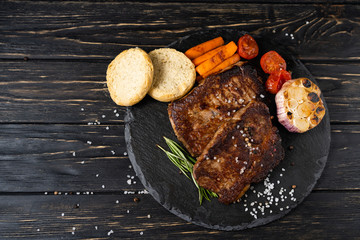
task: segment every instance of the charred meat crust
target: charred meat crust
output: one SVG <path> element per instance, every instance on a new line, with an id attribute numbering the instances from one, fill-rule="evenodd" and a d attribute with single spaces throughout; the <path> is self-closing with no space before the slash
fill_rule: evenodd
<path id="1" fill-rule="evenodd" d="M 231 69 L 216 75 L 210 76 L 206 79 L 198 86 L 193 89 L 190 93 L 181 99 L 170 103 L 168 107 L 168 112 L 171 124 L 177 137 L 183 144 L 192 156 L 196 157 L 200 155 L 219 127 L 225 121 L 230 120 L 239 109 L 243 108 L 250 102 L 254 100 L 261 101 L 265 91 L 260 77 L 255 69 L 250 65 L 244 65 L 242 66 L 236 66 Z"/>
<path id="2" fill-rule="evenodd" d="M 234 202 L 242 196 L 251 183 L 261 181 L 267 176 L 268 172 L 276 166 L 284 157 L 284 151 L 281 145 L 281 140 L 277 128 L 272 126 L 269 111 L 264 103 L 254 101 L 245 108 L 237 112 L 232 119 L 224 123 L 217 131 L 202 153 L 198 158 L 193 171 L 195 179 L 199 185 L 218 194 L 220 202 L 227 204 Z"/>

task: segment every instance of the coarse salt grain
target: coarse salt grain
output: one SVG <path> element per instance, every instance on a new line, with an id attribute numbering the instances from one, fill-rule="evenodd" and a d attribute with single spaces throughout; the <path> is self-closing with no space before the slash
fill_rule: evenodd
<path id="1" fill-rule="evenodd" d="M 116 204 L 120 203 L 119 202 L 119 200 L 116 200 Z"/>
<path id="2" fill-rule="evenodd" d="M 74 156 L 76 156 L 76 153 L 74 152 L 71 154 Z"/>
<path id="3" fill-rule="evenodd" d="M 103 190 L 105 187 L 105 185 L 102 185 Z"/>
<path id="4" fill-rule="evenodd" d="M 128 179 L 127 182 L 128 185 L 131 185 L 131 179 Z"/>
<path id="5" fill-rule="evenodd" d="M 105 118 L 107 116 L 103 115 L 102 114 L 102 118 Z"/>
<path id="6" fill-rule="evenodd" d="M 106 130 L 109 130 L 109 127 L 107 125 Z"/>
<path id="7" fill-rule="evenodd" d="M 91 145 L 93 143 L 91 141 L 87 141 L 87 144 Z"/>
<path id="8" fill-rule="evenodd" d="M 143 235 L 143 232 L 141 230 L 140 235 Z"/>
<path id="9" fill-rule="evenodd" d="M 115 231 L 111 230 L 106 234 L 109 236 L 114 233 L 114 232 Z"/>
<path id="10" fill-rule="evenodd" d="M 127 156 L 127 152 L 124 152 L 123 155 L 126 156 Z"/>

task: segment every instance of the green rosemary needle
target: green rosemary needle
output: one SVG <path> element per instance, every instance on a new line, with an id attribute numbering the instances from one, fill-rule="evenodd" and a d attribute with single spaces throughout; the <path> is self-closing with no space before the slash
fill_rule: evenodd
<path id="1" fill-rule="evenodd" d="M 217 194 L 198 185 L 194 178 L 193 173 L 193 167 L 196 162 L 196 160 L 185 150 L 178 144 L 172 140 L 165 137 L 164 138 L 166 143 L 171 151 L 171 152 L 166 150 L 160 146 L 156 145 L 163 151 L 164 151 L 167 156 L 174 165 L 178 167 L 183 174 L 189 179 L 193 181 L 198 190 L 199 196 L 199 200 L 201 206 L 202 202 L 203 198 L 204 198 L 209 201 L 211 201 L 210 197 L 218 197 L 218 195 Z"/>

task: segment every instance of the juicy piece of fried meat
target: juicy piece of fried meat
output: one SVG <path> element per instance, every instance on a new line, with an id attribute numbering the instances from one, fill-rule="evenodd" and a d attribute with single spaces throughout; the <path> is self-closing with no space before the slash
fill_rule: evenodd
<path id="1" fill-rule="evenodd" d="M 284 158 L 284 151 L 281 145 L 281 140 L 277 128 L 272 125 L 268 108 L 264 103 L 254 101 L 239 111 L 235 113 L 232 119 L 224 123 L 217 131 L 202 153 L 198 158 L 193 170 L 195 179 L 199 185 L 216 193 L 219 195 L 219 201 L 226 204 L 232 203 L 241 197 L 253 182 L 258 182 L 264 179 L 270 170 L 276 166 Z"/>
<path id="2" fill-rule="evenodd" d="M 171 124 L 177 137 L 183 144 L 192 156 L 198 157 L 210 141 L 221 124 L 231 119 L 238 110 L 245 107 L 250 102 L 256 100 L 260 100 L 264 97 L 265 93 L 261 77 L 257 73 L 255 69 L 250 65 L 244 65 L 242 66 L 236 66 L 231 69 L 219 74 L 209 77 L 198 86 L 193 89 L 188 95 L 180 99 L 169 104 L 168 108 L 168 112 Z"/>

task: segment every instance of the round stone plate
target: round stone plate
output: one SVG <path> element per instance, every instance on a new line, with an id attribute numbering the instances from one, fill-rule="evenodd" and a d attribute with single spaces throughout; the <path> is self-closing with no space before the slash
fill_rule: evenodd
<path id="1" fill-rule="evenodd" d="M 330 128 L 328 108 L 325 117 L 317 127 L 303 134 L 291 133 L 287 131 L 281 126 L 277 124 L 286 154 L 285 158 L 269 175 L 265 181 L 252 185 L 239 203 L 228 205 L 221 204 L 215 198 L 210 201 L 204 200 L 201 206 L 199 203 L 198 192 L 192 181 L 180 174 L 177 168 L 156 145 L 158 144 L 167 149 L 163 136 L 178 141 L 170 124 L 167 111 L 167 103 L 158 102 L 148 96 L 136 105 L 128 108 L 125 120 L 125 136 L 129 157 L 136 173 L 145 187 L 154 198 L 158 202 L 169 211 L 185 220 L 207 228 L 232 231 L 245 229 L 265 224 L 280 218 L 294 208 L 308 196 L 321 175 L 328 157 L 330 142 Z M 313 77 L 302 63 L 293 56 L 288 49 L 275 39 L 265 36 L 254 36 L 260 48 L 259 56 L 250 61 L 254 66 L 259 67 L 259 58 L 267 51 L 274 50 L 284 57 L 287 63 L 287 69 L 291 71 L 293 78 L 306 77 L 317 83 Z M 209 30 L 198 32 L 180 39 L 168 46 L 183 52 L 193 46 L 221 35 L 226 42 L 237 41 L 245 32 L 235 28 Z M 276 103 L 272 102 L 269 109 L 274 114 Z"/>

